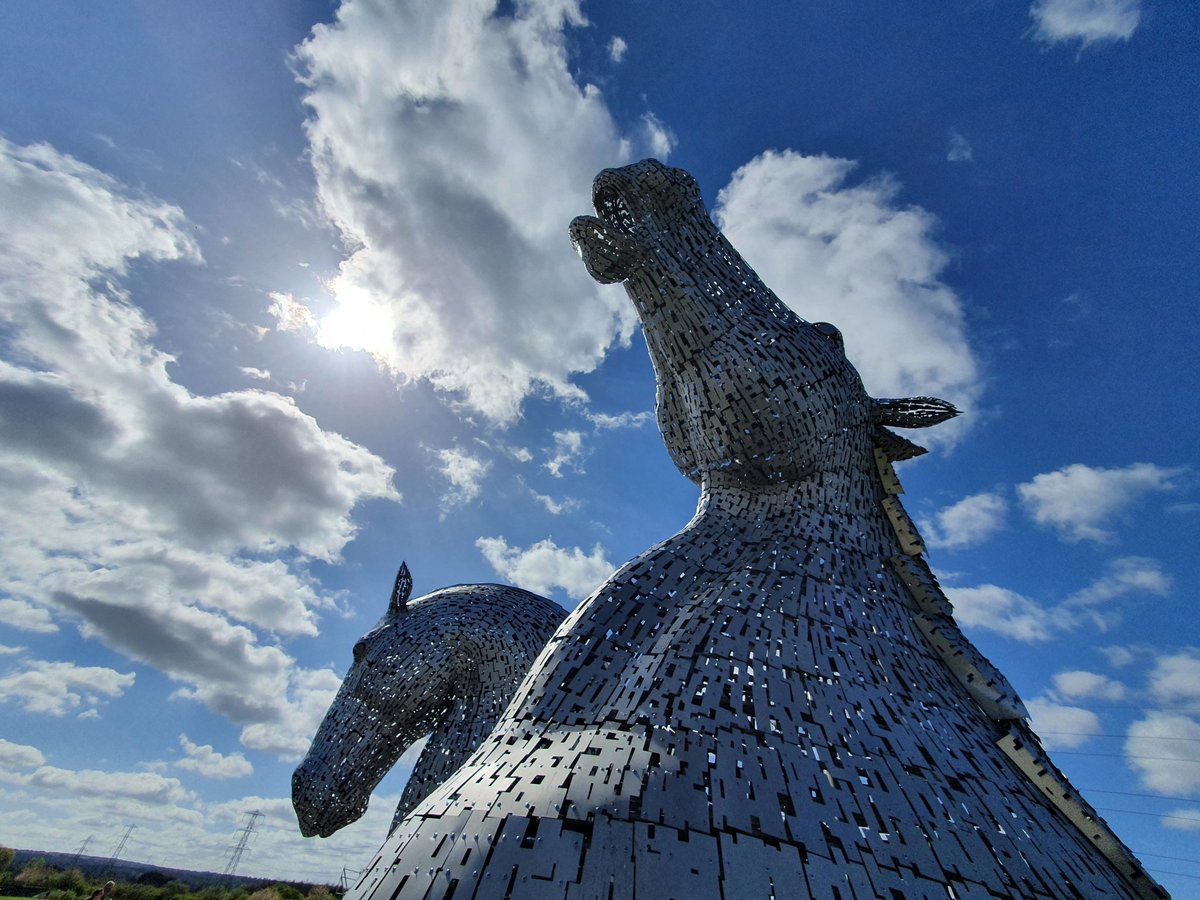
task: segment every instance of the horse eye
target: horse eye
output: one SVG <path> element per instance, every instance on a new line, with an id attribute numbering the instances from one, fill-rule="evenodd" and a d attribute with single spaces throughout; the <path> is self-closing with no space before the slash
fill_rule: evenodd
<path id="1" fill-rule="evenodd" d="M 362 659 L 366 652 L 366 643 L 360 640 L 354 645 L 353 652 L 353 658 L 356 663 Z"/>
<path id="2" fill-rule="evenodd" d="M 844 347 L 844 341 L 840 330 L 830 323 L 822 322 L 816 322 L 811 326 L 824 336 L 828 338 L 839 347 Z"/>

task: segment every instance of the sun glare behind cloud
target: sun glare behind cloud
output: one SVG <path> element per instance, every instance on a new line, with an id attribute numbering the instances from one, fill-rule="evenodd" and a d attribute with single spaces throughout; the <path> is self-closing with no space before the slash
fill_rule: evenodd
<path id="1" fill-rule="evenodd" d="M 337 292 L 337 307 L 321 319 L 316 330 L 316 340 L 322 346 L 330 349 L 345 348 L 367 351 L 377 358 L 387 359 L 392 345 L 394 324 L 391 312 L 384 306 L 373 299 L 364 291 L 344 287 Z"/>

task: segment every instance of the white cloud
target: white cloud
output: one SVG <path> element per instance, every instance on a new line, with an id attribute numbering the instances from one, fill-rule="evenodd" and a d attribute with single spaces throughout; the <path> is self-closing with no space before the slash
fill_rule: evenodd
<path id="1" fill-rule="evenodd" d="M 11 602 L 55 609 L 78 621 L 81 632 L 156 668 L 182 684 L 181 692 L 242 723 L 274 722 L 287 715 L 295 662 L 276 646 L 264 645 L 254 629 L 276 634 L 315 633 L 314 610 L 333 605 L 304 571 L 276 555 L 335 560 L 356 531 L 350 511 L 371 497 L 398 500 L 389 466 L 365 449 L 321 428 L 288 398 L 256 389 L 198 397 L 170 379 L 167 356 L 153 345 L 154 326 L 118 285 L 133 259 L 201 261 L 181 210 L 133 193 L 103 173 L 46 146 L 18 147 L 0 140 L 0 206 L 11 214 L 0 219 L 0 322 L 8 329 L 12 358 L 30 361 L 27 368 L 0 361 L 0 557 Z M 25 701 L 59 713 L 78 705 L 76 686 L 63 675 L 61 691 Z"/>
<path id="2" fill-rule="evenodd" d="M 280 331 L 316 331 L 317 327 L 316 319 L 310 308 L 302 302 L 295 299 L 292 294 L 280 292 L 269 292 L 268 297 L 271 301 L 268 307 L 268 311 L 276 320 L 276 329 Z"/>
<path id="3" fill-rule="evenodd" d="M 1124 747 L 1128 765 L 1140 775 L 1142 785 L 1147 789 L 1164 794 L 1177 794 L 1194 791 L 1200 786 L 1200 723 L 1188 716 L 1158 711 L 1152 711 L 1129 727 Z"/>
<path id="4" fill-rule="evenodd" d="M 642 116 L 643 141 L 650 155 L 664 162 L 678 142 L 672 131 L 652 113 L 648 112 Z"/>
<path id="5" fill-rule="evenodd" d="M 1109 665 L 1114 668 L 1121 668 L 1130 665 L 1135 661 L 1137 657 L 1133 649 L 1124 646 L 1116 645 L 1110 645 L 1097 648 L 1104 656 Z"/>
<path id="6" fill-rule="evenodd" d="M 1087 699 L 1111 701 L 1119 701 L 1127 695 L 1125 685 L 1098 673 L 1081 670 L 1070 670 L 1057 673 L 1053 676 L 1054 694 L 1064 699 Z"/>
<path id="7" fill-rule="evenodd" d="M 621 36 L 613 36 L 608 45 L 608 53 L 610 60 L 614 63 L 618 64 L 623 61 L 628 49 L 628 44 Z"/>
<path id="8" fill-rule="evenodd" d="M 551 496 L 539 493 L 530 488 L 530 491 L 534 498 L 552 515 L 559 515 L 577 510 L 581 505 L 578 500 L 571 498 L 567 498 L 561 501 L 557 501 Z"/>
<path id="9" fill-rule="evenodd" d="M 329 286 L 339 306 L 369 311 L 380 323 L 370 331 L 347 328 L 318 340 L 365 348 L 381 331 L 391 340 L 368 348 L 400 379 L 424 379 L 496 422 L 515 421 L 524 398 L 536 390 L 575 400 L 584 396 L 570 376 L 595 369 L 613 343 L 627 343 L 637 319 L 622 293 L 593 283 L 569 247 L 565 229 L 573 216 L 590 211 L 590 184 L 597 170 L 629 160 L 635 141 L 659 142 L 666 131 L 644 122 L 634 142 L 621 135 L 597 87 L 577 84 L 569 70 L 565 30 L 585 23 L 576 3 L 539 0 L 518 4 L 513 15 L 494 15 L 491 3 L 400 3 L 354 0 L 341 5 L 332 24 L 319 26 L 297 52 L 311 116 L 306 125 L 322 208 L 353 250 Z"/>
<path id="10" fill-rule="evenodd" d="M 0 738 L 0 767 L 7 769 L 24 769 L 42 766 L 45 762 L 45 757 L 38 748 L 28 745 L 19 744 Z"/>
<path id="11" fill-rule="evenodd" d="M 559 478 L 563 477 L 563 467 L 569 467 L 578 472 L 582 471 L 581 464 L 584 454 L 582 433 L 575 430 L 565 430 L 553 433 L 554 443 L 554 450 L 548 453 L 548 460 L 543 464 L 553 477 Z"/>
<path id="12" fill-rule="evenodd" d="M 108 772 L 97 770 L 83 770 L 73 771 L 50 766 L 43 766 L 28 776 L 26 783 L 37 787 L 56 790 L 78 796 L 133 799 L 139 803 L 151 805 L 167 805 L 194 798 L 193 794 L 185 789 L 178 779 L 164 777 L 154 772 Z"/>
<path id="13" fill-rule="evenodd" d="M 1055 530 L 1062 539 L 1071 542 L 1086 540 L 1101 542 L 1111 541 L 1115 536 L 1111 527 L 1114 520 L 1149 492 L 1175 490 L 1173 479 L 1183 470 L 1160 467 L 1150 463 L 1136 463 L 1126 467 L 1105 469 L 1075 463 L 1053 472 L 1036 475 L 1032 480 L 1016 487 L 1023 505 L 1038 524 Z"/>
<path id="14" fill-rule="evenodd" d="M 1193 648 L 1179 652 L 1158 657 L 1149 676 L 1148 688 L 1151 695 L 1159 704 L 1200 707 L 1200 649 Z"/>
<path id="15" fill-rule="evenodd" d="M 1121 619 L 1123 607 L 1114 602 L 1124 597 L 1150 594 L 1161 596 L 1169 591 L 1171 583 L 1156 560 L 1137 557 L 1125 557 L 1110 561 L 1104 574 L 1084 588 L 1056 604 L 1038 602 L 1008 589 L 989 584 L 976 587 L 945 587 L 946 592 L 955 609 L 955 617 L 963 626 L 988 630 L 1029 643 L 1046 641 L 1062 633 L 1074 632 L 1088 623 L 1102 631 L 1112 627 Z"/>
<path id="16" fill-rule="evenodd" d="M 1198 815 L 1195 806 L 1172 810 L 1160 820 L 1161 826 L 1168 829 L 1184 831 L 1200 831 L 1200 815 Z"/>
<path id="17" fill-rule="evenodd" d="M 37 660 L 28 662 L 22 670 L 12 671 L 0 678 L 0 701 L 19 702 L 26 711 L 61 716 L 85 703 L 93 705 L 99 702 L 101 697 L 116 698 L 135 683 L 134 673 L 122 673 L 106 667 L 80 666 L 70 662 Z"/>
<path id="18" fill-rule="evenodd" d="M 491 463 L 474 456 L 460 448 L 447 448 L 436 451 L 440 474 L 450 482 L 450 489 L 442 501 L 443 512 L 469 503 L 478 497 L 482 489 L 482 483 L 491 468 Z"/>
<path id="19" fill-rule="evenodd" d="M 933 519 L 923 519 L 920 524 L 922 534 L 929 546 L 937 548 L 961 548 L 976 545 L 986 540 L 1003 527 L 1008 505 L 1000 494 L 984 492 L 966 497 L 936 513 Z"/>
<path id="20" fill-rule="evenodd" d="M 22 630 L 41 633 L 53 633 L 58 631 L 58 627 L 53 621 L 47 608 L 35 606 L 26 600 L 5 598 L 0 600 L 0 619 L 5 625 Z"/>
<path id="21" fill-rule="evenodd" d="M 22 646 L 12 646 L 0 644 L 0 656 L 7 655 L 15 655 L 23 652 L 27 649 Z"/>
<path id="22" fill-rule="evenodd" d="M 1124 596 L 1133 595 L 1167 596 L 1173 583 L 1157 560 L 1140 557 L 1120 557 L 1109 562 L 1105 574 L 1069 597 L 1063 604 L 1064 608 L 1085 612 L 1104 628 L 1111 624 L 1115 610 L 1111 606 L 1111 601 Z"/>
<path id="23" fill-rule="evenodd" d="M 1047 749 L 1079 747 L 1091 737 L 1102 733 L 1102 726 L 1096 714 L 1084 708 L 1056 703 L 1046 698 L 1039 697 L 1028 701 L 1026 705 L 1030 715 L 1031 726 Z"/>
<path id="24" fill-rule="evenodd" d="M 572 598 L 577 600 L 585 597 L 612 574 L 616 567 L 606 558 L 604 549 L 597 544 L 588 556 L 578 547 L 568 549 L 559 547 L 550 539 L 542 540 L 525 549 L 509 546 L 503 537 L 477 539 L 476 545 L 493 568 L 505 580 L 538 594 L 548 595 L 553 587 L 560 587 Z"/>
<path id="25" fill-rule="evenodd" d="M 248 377 L 257 380 L 269 382 L 272 379 L 269 371 L 253 367 L 241 367 L 240 371 Z"/>
<path id="26" fill-rule="evenodd" d="M 854 164 L 850 160 L 768 151 L 738 170 L 718 195 L 715 217 L 734 245 L 785 303 L 808 321 L 830 320 L 844 333 L 847 354 L 862 376 L 868 391 L 879 397 L 933 394 L 969 410 L 981 389 L 981 374 L 968 342 L 961 300 L 939 278 L 949 259 L 934 241 L 935 218 L 920 207 L 897 205 L 898 183 L 884 175 L 847 186 Z M 950 426 L 942 426 L 943 441 Z"/>
<path id="27" fill-rule="evenodd" d="M 947 161 L 954 162 L 969 162 L 973 161 L 973 151 L 971 145 L 964 136 L 955 131 L 951 130 L 949 145 L 947 152 Z"/>
<path id="28" fill-rule="evenodd" d="M 601 413 L 587 413 L 585 417 L 599 430 L 612 430 L 626 428 L 637 428 L 654 421 L 655 415 L 654 411 L 642 411 L 637 413 L 625 412 L 616 415 Z"/>
<path id="29" fill-rule="evenodd" d="M 242 753 L 220 754 L 210 745 L 199 745 L 189 740 L 185 734 L 180 734 L 180 744 L 186 755 L 175 764 L 178 768 L 196 772 L 206 777 L 217 779 L 227 779 L 243 777 L 252 774 L 253 766 Z"/>
<path id="30" fill-rule="evenodd" d="M 1085 46 L 1100 41 L 1128 40 L 1139 25 L 1141 12 L 1141 0 L 1035 0 L 1029 11 L 1035 23 L 1034 38 L 1049 44 L 1078 40 Z"/>
<path id="31" fill-rule="evenodd" d="M 330 669 L 307 670 L 295 669 L 289 673 L 286 692 L 286 703 L 277 708 L 274 716 L 264 716 L 243 728 L 240 738 L 243 745 L 250 749 L 270 752 L 285 758 L 298 759 L 306 753 L 323 717 L 341 685 L 342 677 Z"/>
<path id="32" fill-rule="evenodd" d="M 1047 641 L 1053 637 L 1055 623 L 1050 613 L 1040 604 L 1016 592 L 991 584 L 986 584 L 976 587 L 946 587 L 945 592 L 953 604 L 955 618 L 964 628 L 977 628 L 994 632 L 1028 643 Z"/>

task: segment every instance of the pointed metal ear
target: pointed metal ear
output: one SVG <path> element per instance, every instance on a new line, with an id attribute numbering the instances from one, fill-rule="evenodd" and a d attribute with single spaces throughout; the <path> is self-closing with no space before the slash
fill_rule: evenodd
<path id="1" fill-rule="evenodd" d="M 928 450 L 881 426 L 875 426 L 872 436 L 875 447 L 882 451 L 890 462 L 896 462 L 910 459 L 925 454 Z"/>
<path id="2" fill-rule="evenodd" d="M 413 584 L 411 575 L 406 563 L 403 562 L 397 574 L 389 602 L 388 615 L 396 615 L 407 612 L 407 603 L 410 597 Z"/>
<path id="3" fill-rule="evenodd" d="M 960 411 L 952 404 L 947 401 L 932 397 L 919 397 L 896 399 L 877 399 L 873 401 L 871 418 L 875 425 L 908 428 L 921 428 L 935 425 L 959 415 Z"/>

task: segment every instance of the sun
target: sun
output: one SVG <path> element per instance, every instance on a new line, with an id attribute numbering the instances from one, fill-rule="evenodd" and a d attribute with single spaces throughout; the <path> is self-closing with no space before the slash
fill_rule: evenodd
<path id="1" fill-rule="evenodd" d="M 343 286 L 336 291 L 337 306 L 320 320 L 316 333 L 316 340 L 320 345 L 330 349 L 347 348 L 367 351 L 380 360 L 392 356 L 394 324 L 392 312 L 382 303 L 361 289 Z"/>

